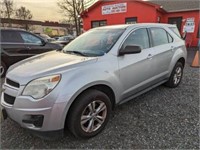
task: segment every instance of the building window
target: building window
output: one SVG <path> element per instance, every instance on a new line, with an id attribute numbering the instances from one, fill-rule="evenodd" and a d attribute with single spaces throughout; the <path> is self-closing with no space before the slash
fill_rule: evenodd
<path id="1" fill-rule="evenodd" d="M 98 21 L 92 21 L 91 24 L 92 28 L 103 26 L 106 26 L 107 24 L 107 20 L 102 20 Z"/>
<path id="2" fill-rule="evenodd" d="M 125 18 L 125 23 L 128 24 L 133 24 L 137 23 L 137 17 L 132 17 L 130 18 Z"/>

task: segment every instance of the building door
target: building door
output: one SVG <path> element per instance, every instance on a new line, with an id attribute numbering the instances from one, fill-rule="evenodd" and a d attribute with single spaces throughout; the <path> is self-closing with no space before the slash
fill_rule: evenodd
<path id="1" fill-rule="evenodd" d="M 178 29 L 179 29 L 180 34 L 181 32 L 181 27 L 182 21 L 182 17 L 172 17 L 168 18 L 168 23 L 171 24 L 176 24 Z"/>

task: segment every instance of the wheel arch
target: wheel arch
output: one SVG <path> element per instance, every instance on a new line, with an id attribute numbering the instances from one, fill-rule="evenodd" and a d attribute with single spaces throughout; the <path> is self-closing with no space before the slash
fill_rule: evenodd
<path id="1" fill-rule="evenodd" d="M 184 68 L 185 64 L 185 59 L 186 58 L 182 57 L 180 59 L 179 58 L 177 62 L 181 62 Z"/>
<path id="2" fill-rule="evenodd" d="M 108 96 L 111 101 L 112 105 L 112 108 L 113 110 L 116 104 L 116 96 L 114 91 L 113 88 L 112 89 L 109 85 L 105 84 L 96 84 L 94 85 L 86 86 L 86 88 L 84 88 L 76 93 L 77 94 L 73 94 L 75 95 L 72 99 L 70 104 L 69 102 L 68 108 L 65 114 L 64 127 L 65 128 L 66 128 L 67 122 L 69 116 L 69 112 L 70 112 L 72 107 L 76 102 L 76 101 L 81 94 L 82 94 L 86 91 L 91 89 L 95 89 L 100 91 L 104 93 Z"/>
<path id="3" fill-rule="evenodd" d="M 184 68 L 186 62 L 187 56 L 187 51 L 185 50 L 184 52 L 184 50 L 180 48 L 176 50 L 171 60 L 171 62 L 169 68 L 169 72 L 168 76 L 170 76 L 173 69 L 177 62 L 181 62 L 183 65 Z"/>

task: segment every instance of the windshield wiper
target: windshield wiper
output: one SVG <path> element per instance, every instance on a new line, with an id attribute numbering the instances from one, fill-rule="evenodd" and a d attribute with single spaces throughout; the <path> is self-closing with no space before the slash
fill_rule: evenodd
<path id="1" fill-rule="evenodd" d="M 65 53 L 71 54 L 75 54 L 83 56 L 89 56 L 81 52 L 77 51 L 65 51 Z"/>

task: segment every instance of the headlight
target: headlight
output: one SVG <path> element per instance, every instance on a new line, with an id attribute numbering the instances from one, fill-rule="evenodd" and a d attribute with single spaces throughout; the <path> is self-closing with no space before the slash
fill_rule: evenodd
<path id="1" fill-rule="evenodd" d="M 36 99 L 39 99 L 49 94 L 56 86 L 59 82 L 61 78 L 61 76 L 59 75 L 52 75 L 54 76 L 50 76 L 37 79 L 30 82 L 25 88 L 22 94 L 22 95 L 26 96 L 30 96 Z"/>

